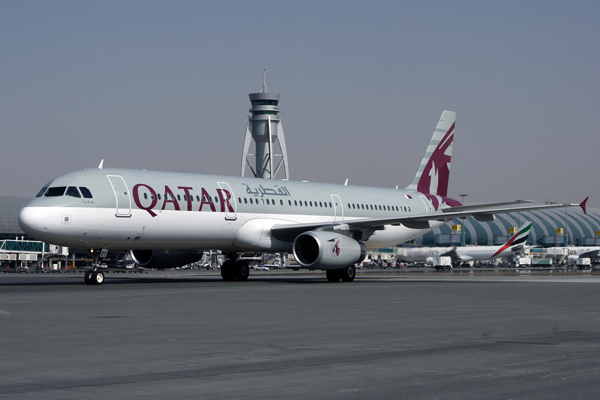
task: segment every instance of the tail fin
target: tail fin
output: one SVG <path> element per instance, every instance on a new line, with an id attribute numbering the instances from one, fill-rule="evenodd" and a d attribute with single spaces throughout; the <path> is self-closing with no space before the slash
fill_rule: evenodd
<path id="1" fill-rule="evenodd" d="M 526 243 L 526 242 L 531 230 L 532 222 L 528 221 L 526 221 L 520 228 L 517 233 L 510 238 L 506 243 L 505 245 L 509 245 L 509 246 Z"/>
<path id="2" fill-rule="evenodd" d="M 520 228 L 517 233 L 510 238 L 505 244 L 501 246 L 498 250 L 492 257 L 492 258 L 501 253 L 505 250 L 510 247 L 519 245 L 523 246 L 526 242 L 531 230 L 532 225 L 532 221 L 526 221 Z"/>
<path id="3" fill-rule="evenodd" d="M 443 111 L 424 156 L 419 167 L 412 183 L 405 189 L 417 191 L 424 194 L 432 194 L 447 198 L 450 165 L 452 152 L 452 144 L 454 136 L 456 113 L 451 111 Z"/>

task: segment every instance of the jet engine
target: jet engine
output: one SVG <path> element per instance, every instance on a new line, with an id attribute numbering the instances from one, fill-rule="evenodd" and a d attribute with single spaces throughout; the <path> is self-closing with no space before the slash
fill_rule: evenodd
<path id="1" fill-rule="evenodd" d="M 340 269 L 360 262 L 365 259 L 367 252 L 366 248 L 364 244 L 352 238 L 339 233 L 328 231 L 308 231 L 297 236 L 293 244 L 293 253 L 298 263 L 304 268 L 325 270 L 334 269 Z"/>
<path id="2" fill-rule="evenodd" d="M 203 251 L 167 250 L 131 250 L 130 254 L 134 262 L 139 266 L 147 268 L 164 269 L 180 267 L 187 264 L 193 263 L 200 260 L 203 255 Z"/>

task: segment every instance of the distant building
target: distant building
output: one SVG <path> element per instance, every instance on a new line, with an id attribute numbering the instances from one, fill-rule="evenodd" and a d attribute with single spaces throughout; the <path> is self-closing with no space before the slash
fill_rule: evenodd
<path id="1" fill-rule="evenodd" d="M 532 229 L 527 244 L 533 245 L 556 246 L 575 245 L 596 246 L 600 245 L 600 236 L 596 236 L 600 231 L 600 209 L 587 208 L 587 215 L 578 207 L 572 207 L 567 210 L 563 209 L 541 210 L 518 212 L 496 215 L 496 220 L 492 222 L 479 222 L 471 217 L 464 219 L 455 219 L 415 240 L 415 244 L 433 246 L 443 238 L 453 234 L 452 225 L 460 224 L 465 245 L 494 245 L 499 241 L 505 241 L 511 227 L 519 227 L 526 221 L 533 221 Z"/>
<path id="2" fill-rule="evenodd" d="M 18 215 L 21 208 L 25 206 L 31 199 L 11 196 L 0 196 L 0 240 L 14 239 L 24 237 L 27 239 L 28 237 L 21 229 L 18 224 Z"/>
<path id="3" fill-rule="evenodd" d="M 280 94 L 269 93 L 263 71 L 263 86 L 261 92 L 248 94 L 252 105 L 248 119 L 243 149 L 241 171 L 241 176 L 245 176 L 247 166 L 256 178 L 274 179 L 279 175 L 283 179 L 289 179 L 289 167 L 285 140 L 278 107 Z M 251 142 L 254 142 L 254 153 L 250 153 Z"/>

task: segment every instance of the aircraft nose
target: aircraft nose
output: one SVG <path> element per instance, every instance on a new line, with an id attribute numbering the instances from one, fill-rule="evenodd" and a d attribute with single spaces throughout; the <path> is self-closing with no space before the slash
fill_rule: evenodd
<path id="1" fill-rule="evenodd" d="M 40 207 L 25 207 L 21 209 L 18 218 L 19 225 L 23 231 L 33 237 L 35 237 L 35 234 L 41 232 L 47 232 L 50 220 L 50 214 L 48 209 Z"/>

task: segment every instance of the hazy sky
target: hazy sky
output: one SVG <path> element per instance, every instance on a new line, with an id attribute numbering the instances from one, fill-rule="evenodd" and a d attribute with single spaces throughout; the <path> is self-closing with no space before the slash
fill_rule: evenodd
<path id="1" fill-rule="evenodd" d="M 239 175 L 243 140 L 250 104 L 247 94 L 261 90 L 263 68 L 266 72 L 269 91 L 282 94 L 280 104 L 292 179 L 316 181 L 392 187 L 410 184 L 442 110 L 446 109 L 458 112 L 449 193 L 452 198 L 467 192 L 467 203 L 524 199 L 578 202 L 590 195 L 590 207 L 600 207 L 600 140 L 598 118 L 600 110 L 600 1 L 463 2 L 399 1 L 282 2 L 18 1 L 0 1 L 0 174 L 2 195 L 33 196 L 48 180 L 68 171 L 97 166 L 105 158 L 104 166 L 232 175 Z"/>

